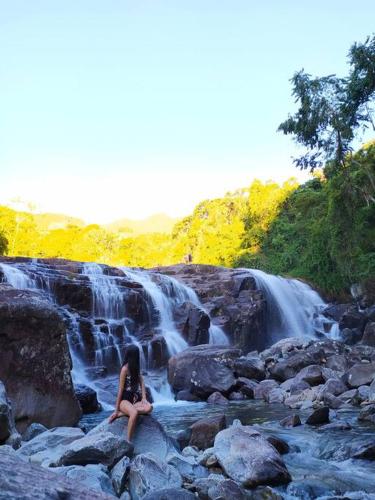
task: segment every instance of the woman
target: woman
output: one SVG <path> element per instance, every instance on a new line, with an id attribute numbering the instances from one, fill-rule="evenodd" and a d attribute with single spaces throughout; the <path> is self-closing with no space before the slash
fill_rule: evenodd
<path id="1" fill-rule="evenodd" d="M 152 405 L 147 401 L 144 380 L 140 372 L 140 355 L 139 348 L 134 345 L 129 345 L 126 350 L 124 362 L 120 374 L 119 386 L 115 409 L 115 412 L 109 417 L 109 422 L 113 421 L 117 418 L 123 416 L 129 416 L 127 434 L 129 442 L 132 439 L 134 432 L 138 415 L 150 414 L 152 410 Z"/>

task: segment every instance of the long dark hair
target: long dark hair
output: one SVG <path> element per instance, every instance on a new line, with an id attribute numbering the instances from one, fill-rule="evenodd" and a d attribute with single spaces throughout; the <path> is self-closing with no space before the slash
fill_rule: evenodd
<path id="1" fill-rule="evenodd" d="M 136 345 L 132 344 L 127 347 L 125 352 L 123 365 L 127 364 L 131 381 L 131 387 L 133 391 L 137 390 L 140 380 L 140 353 L 139 349 Z"/>

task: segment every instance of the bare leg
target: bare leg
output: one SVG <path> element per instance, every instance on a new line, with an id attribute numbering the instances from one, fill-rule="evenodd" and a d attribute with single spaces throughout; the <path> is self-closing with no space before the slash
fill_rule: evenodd
<path id="1" fill-rule="evenodd" d="M 120 404 L 120 409 L 123 414 L 129 417 L 128 422 L 128 427 L 127 436 L 129 442 L 132 438 L 135 430 L 137 418 L 138 416 L 138 411 L 129 401 L 123 400 Z"/>
<path id="2" fill-rule="evenodd" d="M 134 404 L 134 408 L 138 411 L 138 414 L 143 415 L 149 414 L 152 412 L 153 408 L 153 406 L 148 402 L 144 403 L 140 402 L 138 402 Z"/>

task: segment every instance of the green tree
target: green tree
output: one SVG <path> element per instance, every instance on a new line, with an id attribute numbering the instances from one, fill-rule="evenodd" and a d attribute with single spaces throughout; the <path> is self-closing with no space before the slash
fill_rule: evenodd
<path id="1" fill-rule="evenodd" d="M 348 156 L 352 154 L 352 144 L 354 139 L 360 131 L 370 126 L 375 130 L 372 107 L 375 95 L 375 36 L 367 38 L 365 42 L 361 44 L 357 43 L 352 46 L 348 56 L 350 69 L 347 77 L 341 79 L 335 75 L 314 78 L 303 70 L 296 73 L 291 80 L 293 89 L 292 94 L 299 106 L 297 112 L 279 125 L 278 130 L 286 134 L 291 134 L 297 142 L 306 148 L 305 154 L 294 160 L 297 166 L 303 169 L 309 168 L 311 171 L 329 161 L 337 168 L 343 168 Z"/>

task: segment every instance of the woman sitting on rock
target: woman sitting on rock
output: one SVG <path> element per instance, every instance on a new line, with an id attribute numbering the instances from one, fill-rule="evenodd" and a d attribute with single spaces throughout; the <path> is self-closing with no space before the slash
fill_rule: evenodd
<path id="1" fill-rule="evenodd" d="M 118 394 L 117 397 L 115 411 L 109 418 L 110 423 L 120 416 L 129 416 L 127 431 L 128 440 L 131 441 L 135 428 L 138 415 L 144 415 L 152 412 L 152 405 L 147 401 L 144 380 L 140 372 L 140 355 L 139 348 L 134 345 L 129 345 L 126 350 L 124 362 L 120 374 Z"/>

